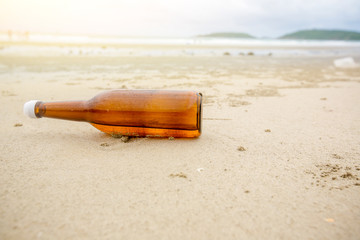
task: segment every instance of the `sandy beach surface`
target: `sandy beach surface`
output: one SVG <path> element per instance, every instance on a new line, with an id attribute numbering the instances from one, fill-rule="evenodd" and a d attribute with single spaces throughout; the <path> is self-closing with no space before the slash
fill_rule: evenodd
<path id="1" fill-rule="evenodd" d="M 100 56 L 68 55 L 54 56 L 0 55 L 0 154 L 0 239 L 360 239 L 360 67 L 336 68 L 333 63 L 335 56 L 257 56 L 256 51 L 254 56 L 225 55 L 207 56 Z M 30 119 L 23 115 L 22 109 L 25 102 L 32 99 L 47 101 L 72 100 L 86 100 L 107 89 L 192 89 L 201 91 L 204 95 L 203 134 L 197 139 L 166 139 L 134 138 L 124 142 L 100 132 L 87 123 L 47 119 Z M 354 60 L 359 62 L 360 56 L 354 55 Z"/>

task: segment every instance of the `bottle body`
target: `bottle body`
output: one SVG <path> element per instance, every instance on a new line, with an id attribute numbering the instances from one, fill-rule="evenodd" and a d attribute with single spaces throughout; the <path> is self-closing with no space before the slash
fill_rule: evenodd
<path id="1" fill-rule="evenodd" d="M 150 90 L 114 90 L 102 93 L 87 101 L 53 102 L 37 102 L 34 110 L 37 118 L 45 117 L 88 122 L 101 131 L 114 135 L 142 136 L 163 137 L 197 137 L 201 134 L 202 102 L 202 97 L 201 93 L 190 91 Z"/>

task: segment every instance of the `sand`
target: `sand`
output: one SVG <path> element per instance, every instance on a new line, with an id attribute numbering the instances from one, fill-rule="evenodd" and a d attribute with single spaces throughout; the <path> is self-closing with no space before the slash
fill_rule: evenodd
<path id="1" fill-rule="evenodd" d="M 1 56 L 0 63 L 0 134 L 0 239 L 359 239 L 360 229 L 360 68 L 338 69 L 333 66 L 334 57 L 292 57 L 258 56 L 254 56 L 168 57 L 45 56 L 41 57 L 21 56 Z M 45 119 L 29 119 L 22 114 L 23 102 L 33 99 L 48 101 L 89 99 L 103 90 L 116 88 L 125 89 L 197 89 L 205 95 L 204 108 L 203 133 L 199 139 L 164 139 L 134 138 L 126 141 L 103 134 L 87 123 Z"/>

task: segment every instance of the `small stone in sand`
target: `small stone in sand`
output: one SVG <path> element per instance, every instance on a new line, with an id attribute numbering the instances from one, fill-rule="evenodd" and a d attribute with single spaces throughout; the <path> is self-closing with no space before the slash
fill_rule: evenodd
<path id="1" fill-rule="evenodd" d="M 187 178 L 187 175 L 181 172 L 179 173 L 175 174 L 171 174 L 168 176 L 173 178 L 176 177 L 183 178 Z"/>
<path id="2" fill-rule="evenodd" d="M 250 191 L 248 190 L 243 191 L 246 193 L 250 193 Z"/>
<path id="3" fill-rule="evenodd" d="M 224 55 L 225 56 L 229 56 L 232 55 L 228 52 L 224 52 L 223 56 Z"/>
<path id="4" fill-rule="evenodd" d="M 15 125 L 14 123 L 14 127 L 20 127 L 24 125 L 20 123 L 16 123 Z"/>
<path id="5" fill-rule="evenodd" d="M 100 146 L 105 147 L 111 146 L 107 143 L 101 143 Z"/>
<path id="6" fill-rule="evenodd" d="M 240 146 L 236 149 L 239 151 L 246 151 L 246 149 L 242 146 Z"/>
<path id="7" fill-rule="evenodd" d="M 247 56 L 248 55 L 249 56 L 253 56 L 255 54 L 252 52 L 248 52 Z"/>
<path id="8" fill-rule="evenodd" d="M 324 97 L 319 99 L 322 100 L 324 101 L 328 99 Z"/>
<path id="9" fill-rule="evenodd" d="M 271 132 L 271 130 L 269 129 L 265 129 L 265 132 Z"/>

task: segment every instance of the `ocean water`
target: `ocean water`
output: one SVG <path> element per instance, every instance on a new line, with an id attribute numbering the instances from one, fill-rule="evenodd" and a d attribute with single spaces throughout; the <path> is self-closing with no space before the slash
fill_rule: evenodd
<path id="1" fill-rule="evenodd" d="M 321 41 L 299 40 L 259 39 L 238 39 L 216 38 L 174 38 L 108 37 L 95 36 L 47 34 L 16 34 L 0 33 L 0 55 L 50 56 L 80 55 L 95 56 L 200 56 L 245 56 L 249 55 L 262 56 L 339 56 L 351 56 L 355 57 L 360 56 L 360 41 Z"/>

